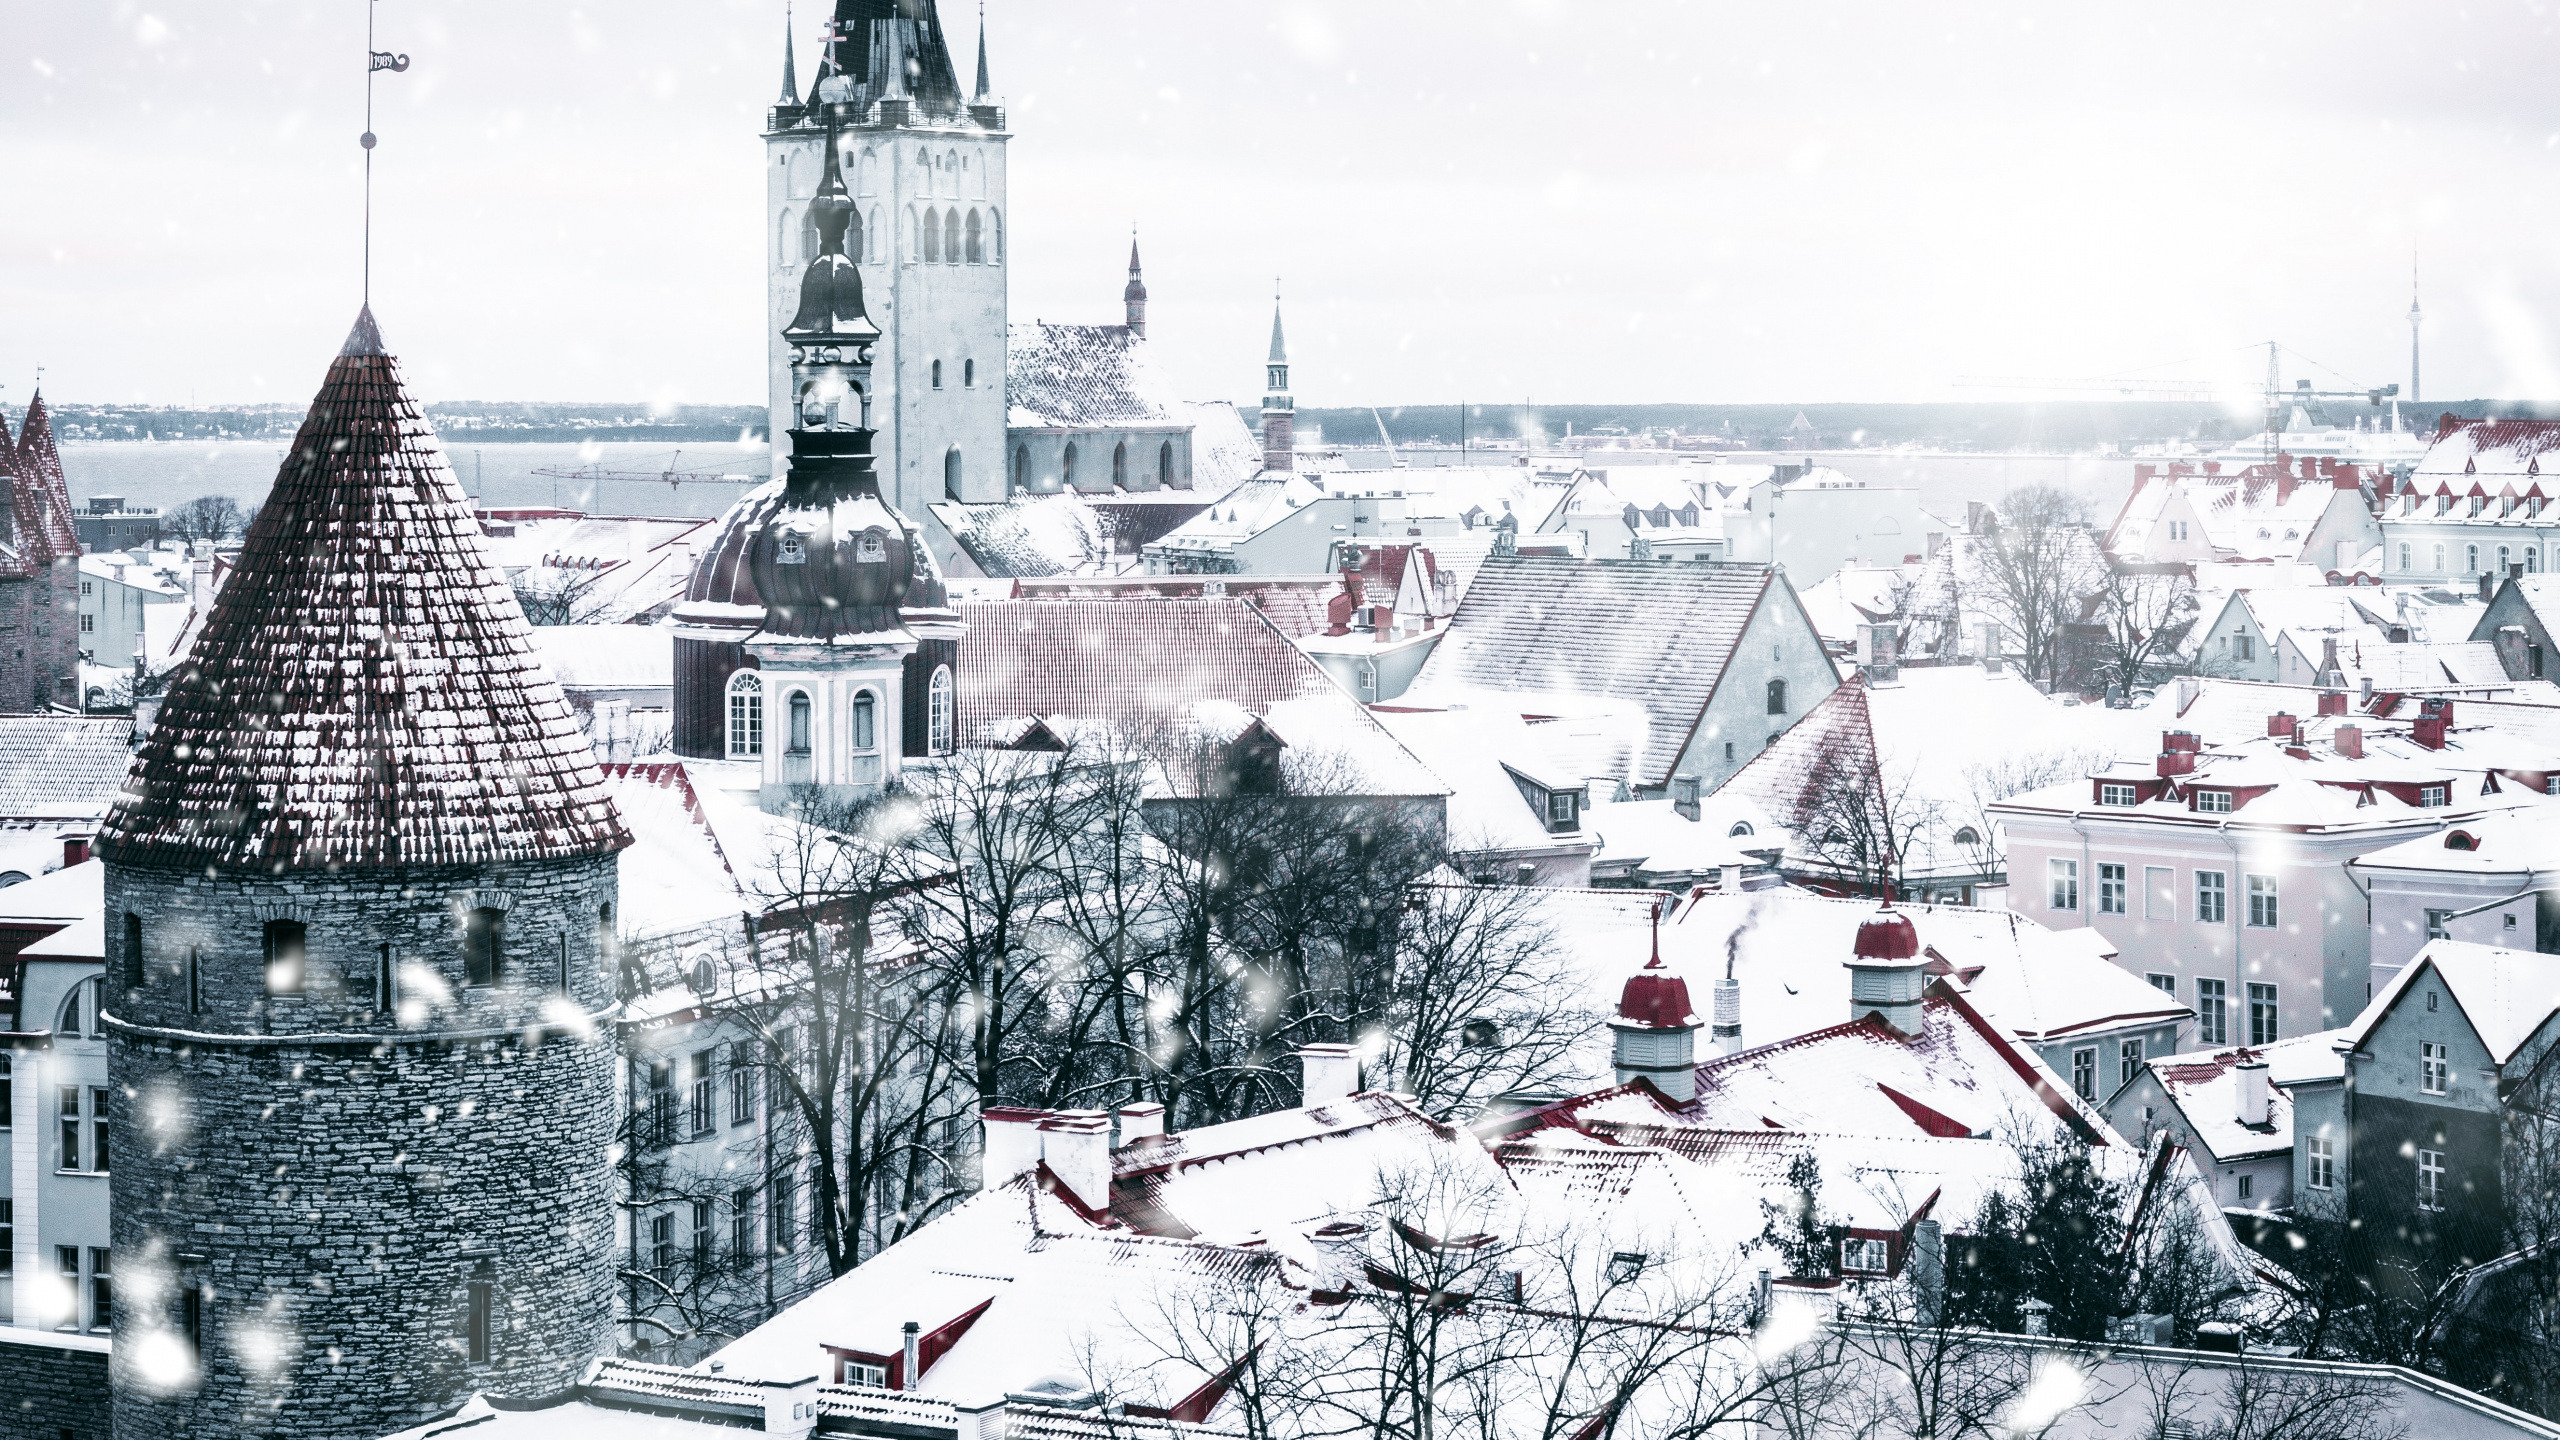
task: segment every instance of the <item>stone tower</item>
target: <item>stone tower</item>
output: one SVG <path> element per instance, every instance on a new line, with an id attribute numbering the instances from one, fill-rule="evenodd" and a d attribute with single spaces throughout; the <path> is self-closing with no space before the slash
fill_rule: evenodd
<path id="1" fill-rule="evenodd" d="M 115 1260 L 114 1423 L 122 1438 L 376 1435 L 416 1424 L 477 1391 L 529 1397 L 561 1390 L 609 1343 L 614 1291 L 612 928 L 623 830 L 561 691 L 533 655 L 527 625 L 367 310 L 334 363 L 184 669 L 174 682 L 97 843 L 105 862 Z"/>
<path id="2" fill-rule="evenodd" d="M 1266 391 L 1261 412 L 1265 471 L 1290 471 L 1295 469 L 1294 442 L 1294 403 L 1290 393 L 1289 366 L 1282 324 L 1277 287 L 1275 282 L 1275 307 L 1271 341 L 1267 364 Z"/>
<path id="3" fill-rule="evenodd" d="M 881 333 L 875 359 L 880 484 L 885 500 L 920 522 L 929 503 L 946 498 L 995 502 L 1005 495 L 1006 244 L 1006 116 L 989 91 L 982 32 L 975 94 L 960 89 L 934 0 L 836 0 L 814 81 L 805 95 L 773 106 L 767 132 L 770 419 L 778 471 L 791 425 L 791 365 L 782 332 L 797 311 L 801 270 L 819 251 L 813 208 L 830 134 L 856 210 L 845 248 L 861 271 Z"/>
<path id="4" fill-rule="evenodd" d="M 76 705 L 79 646 L 77 609 L 79 544 L 72 525 L 72 503 L 45 402 L 40 392 L 30 401 L 14 448 L 0 425 L 0 479 L 8 482 L 1 497 L 0 547 L 0 713 L 29 713 L 55 704 Z"/>

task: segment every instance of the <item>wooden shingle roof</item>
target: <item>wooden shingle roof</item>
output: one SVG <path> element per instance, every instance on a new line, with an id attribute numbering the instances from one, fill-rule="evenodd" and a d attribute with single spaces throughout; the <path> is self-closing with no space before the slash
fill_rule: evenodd
<path id="1" fill-rule="evenodd" d="M 470 509 L 418 407 L 407 395 L 367 311 L 332 366 L 184 668 L 177 675 L 98 843 L 110 860 L 286 871 L 321 867 L 458 865 L 609 854 L 630 843 L 560 688 L 539 662 L 511 587 L 483 553 Z"/>
<path id="2" fill-rule="evenodd" d="M 1454 688 L 1610 697 L 1640 704 L 1647 717 L 1647 740 L 1634 782 L 1645 785 L 1666 784 L 1776 573 L 1760 564 L 1673 564 L 1649 561 L 1493 556 L 1480 569 L 1415 683 L 1416 689 L 1440 691 Z"/>

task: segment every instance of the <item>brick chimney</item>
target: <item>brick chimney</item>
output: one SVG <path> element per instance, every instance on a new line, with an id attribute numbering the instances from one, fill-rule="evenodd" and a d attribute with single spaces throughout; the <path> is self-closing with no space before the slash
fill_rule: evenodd
<path id="1" fill-rule="evenodd" d="M 2297 733 L 2298 725 L 2296 718 L 2287 712 L 2278 712 L 2269 718 L 2266 732 L 2269 737 L 2289 739 L 2294 738 Z"/>
<path id="2" fill-rule="evenodd" d="M 2453 718 L 2453 705 L 2449 699 L 2428 699 L 2423 701 L 2420 715 L 2412 722 L 2412 739 L 2426 749 L 2443 749 Z"/>
<path id="3" fill-rule="evenodd" d="M 2348 697 L 2343 690 L 2321 692 L 2318 698 L 2318 715 L 2325 717 L 2345 715 L 2348 710 Z M 2334 653 L 2335 639 L 2325 641 L 2331 652 L 2326 663 L 2326 667 L 2334 667 L 2336 663 Z"/>
<path id="4" fill-rule="evenodd" d="M 2276 494 L 2275 503 L 2280 507 L 2290 500 L 2295 488 L 2295 476 L 2291 470 L 2281 470 L 2276 477 Z"/>
<path id="5" fill-rule="evenodd" d="M 63 838 L 63 863 L 66 868 L 80 864 L 90 857 L 91 836 L 72 836 Z"/>
<path id="6" fill-rule="evenodd" d="M 2361 727 L 2353 725 L 2341 725 L 2334 728 L 2332 733 L 2333 747 L 2339 756 L 2352 759 L 2363 758 Z"/>

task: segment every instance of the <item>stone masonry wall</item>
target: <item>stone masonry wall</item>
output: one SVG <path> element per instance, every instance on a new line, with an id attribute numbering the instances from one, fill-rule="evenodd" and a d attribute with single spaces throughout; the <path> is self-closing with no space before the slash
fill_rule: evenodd
<path id="1" fill-rule="evenodd" d="M 143 918 L 143 986 L 111 992 L 115 1243 L 119 1262 L 115 1384 L 118 1437 L 343 1436 L 386 1433 L 420 1422 L 479 1390 L 528 1397 L 564 1389 L 610 1341 L 615 1271 L 610 1150 L 615 1122 L 609 931 L 616 861 L 611 856 L 508 867 L 243 877 L 108 866 L 110 984 L 124 976 L 124 913 Z M 275 917 L 301 920 L 309 937 L 305 995 L 265 995 L 262 926 Z M 507 964 L 492 987 L 464 985 L 463 916 L 473 904 L 506 910 Z M 493 1285 L 490 1358 L 470 1361 L 465 1326 L 475 1277 Z M 201 1375 L 179 1337 L 186 1290 L 205 1294 Z M 392 1013 L 383 1014 L 374 983 L 387 944 L 398 973 Z M 188 952 L 194 952 L 200 1008 L 189 1008 Z"/>
<path id="2" fill-rule="evenodd" d="M 109 1433 L 108 1356 L 103 1349 L 84 1349 L 44 1343 L 12 1334 L 0 1338 L 0 1435 L 41 1440 L 103 1440 Z"/>

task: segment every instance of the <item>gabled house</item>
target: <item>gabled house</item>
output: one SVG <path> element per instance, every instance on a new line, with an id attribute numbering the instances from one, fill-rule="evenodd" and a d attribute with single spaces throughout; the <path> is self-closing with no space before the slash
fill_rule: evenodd
<path id="1" fill-rule="evenodd" d="M 2287 1211 L 2295 1202 L 2294 1084 L 2307 1077 L 2304 1061 L 2315 1071 L 2340 1034 L 2331 1030 L 2285 1040 L 2261 1049 L 2230 1048 L 2161 1056 L 2146 1063 L 2134 1078 L 2106 1103 L 2106 1115 L 2121 1133 L 2146 1141 L 2164 1134 L 2194 1158 L 2223 1208 L 2264 1212 Z"/>
<path id="2" fill-rule="evenodd" d="M 1500 696 L 1527 709 L 1542 709 L 1551 695 L 1564 707 L 1596 697 L 1633 702 L 1646 718 L 1644 742 L 1619 777 L 1640 797 L 1660 798 L 1678 776 L 1695 776 L 1710 793 L 1839 684 L 1839 674 L 1780 568 L 1766 565 L 1696 564 L 1496 556 L 1479 571 L 1405 702 L 1410 705 L 1449 704 Z"/>
<path id="3" fill-rule="evenodd" d="M 2501 576 L 2486 609 L 2468 638 L 2491 645 L 2507 678 L 2515 680 L 2560 679 L 2560 648 L 2555 648 L 2555 636 L 2560 634 L 2560 574 L 2531 573 Z"/>
<path id="4" fill-rule="evenodd" d="M 2296 1086 L 2294 1104 L 2304 1178 L 2296 1202 L 2307 1213 L 2351 1224 L 2378 1253 L 2466 1267 L 2491 1260 L 2507 1250 L 2506 1195 L 2513 1182 L 2506 1150 L 2511 1097 L 2536 1078 L 2560 1040 L 2560 959 L 2532 952 L 2437 939 L 2401 970 L 2341 1032 L 2334 1045 L 2343 1062 L 2337 1084 Z"/>
<path id="5" fill-rule="evenodd" d="M 2381 520 L 2386 578 L 2395 582 L 2444 581 L 2560 571 L 2560 509 L 2552 506 L 2552 481 L 2544 479 L 2540 457 L 2560 448 L 2560 422 L 2532 419 L 2462 420 L 2448 413 L 2440 418 L 2433 441 L 2404 484 L 2386 501 Z"/>

